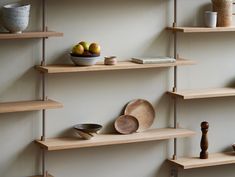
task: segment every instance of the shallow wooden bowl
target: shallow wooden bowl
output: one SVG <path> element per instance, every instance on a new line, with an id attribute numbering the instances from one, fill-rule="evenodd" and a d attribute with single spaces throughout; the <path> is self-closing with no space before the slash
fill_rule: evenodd
<path id="1" fill-rule="evenodd" d="M 137 131 L 138 127 L 139 127 L 139 123 L 137 119 L 133 116 L 129 115 L 125 115 L 118 117 L 115 122 L 114 125 L 114 126 L 117 132 L 121 133 L 122 134 L 131 134 Z"/>
<path id="2" fill-rule="evenodd" d="M 136 99 L 138 100 L 134 100 L 128 103 L 124 111 L 124 114 L 127 115 L 131 115 L 135 117 L 138 121 L 139 123 L 139 127 L 137 131 L 137 132 L 141 132 L 146 130 L 149 128 L 150 128 L 154 121 L 155 117 L 155 111 L 151 103 L 146 100 L 140 99 Z"/>

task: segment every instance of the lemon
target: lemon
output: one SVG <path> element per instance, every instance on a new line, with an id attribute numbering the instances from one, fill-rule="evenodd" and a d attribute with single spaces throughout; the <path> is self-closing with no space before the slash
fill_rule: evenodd
<path id="1" fill-rule="evenodd" d="M 84 48 L 81 44 L 77 44 L 77 45 L 73 47 L 72 52 L 74 54 L 78 55 L 82 55 L 84 52 Z"/>

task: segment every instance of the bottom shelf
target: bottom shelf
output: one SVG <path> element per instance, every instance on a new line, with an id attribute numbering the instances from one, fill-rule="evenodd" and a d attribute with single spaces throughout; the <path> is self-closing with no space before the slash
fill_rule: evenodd
<path id="1" fill-rule="evenodd" d="M 182 129 L 165 128 L 163 129 L 154 129 L 139 133 L 135 133 L 130 135 L 106 134 L 102 134 L 96 135 L 93 139 L 89 140 L 83 140 L 76 138 L 60 138 L 46 139 L 46 141 L 36 141 L 37 144 L 43 148 L 49 151 L 57 150 L 61 150 L 78 148 L 91 147 L 100 146 L 111 145 L 122 144 L 133 143 L 151 141 L 164 140 L 182 137 L 187 137 L 195 135 L 195 132 L 194 132 L 190 130 Z"/>
<path id="2" fill-rule="evenodd" d="M 35 176 L 30 176 L 33 177 L 43 177 L 43 175 L 37 175 Z M 48 174 L 47 177 L 54 177 L 52 175 Z"/>
<path id="3" fill-rule="evenodd" d="M 222 152 L 224 153 L 219 153 L 209 154 L 209 159 L 201 159 L 198 157 L 187 157 L 179 158 L 176 160 L 169 160 L 172 164 L 181 168 L 186 169 L 190 169 L 206 167 L 222 165 L 230 164 L 234 164 L 235 162 L 235 152 Z"/>

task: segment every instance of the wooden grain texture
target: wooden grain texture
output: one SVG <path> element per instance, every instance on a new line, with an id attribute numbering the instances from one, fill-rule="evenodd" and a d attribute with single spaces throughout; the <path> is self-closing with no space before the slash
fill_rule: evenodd
<path id="1" fill-rule="evenodd" d="M 191 33 L 198 33 L 213 32 L 235 32 L 235 27 L 220 27 L 214 28 L 198 27 L 167 27 L 167 31 L 168 30 L 175 32 Z"/>
<path id="2" fill-rule="evenodd" d="M 123 115 L 119 117 L 115 120 L 114 126 L 117 132 L 119 132 L 121 134 L 131 134 L 137 131 L 139 127 L 139 123 L 137 119 L 136 118 L 136 117 L 129 115 Z"/>
<path id="3" fill-rule="evenodd" d="M 209 123 L 205 121 L 201 123 L 201 127 L 202 135 L 200 144 L 201 150 L 200 155 L 200 159 L 208 159 L 209 155 L 208 157 L 208 151 L 207 151 L 209 146 L 208 137 Z"/>
<path id="4" fill-rule="evenodd" d="M 28 101 L 10 102 L 0 103 L 0 113 L 7 113 L 16 112 L 33 111 L 47 109 L 52 109 L 61 108 L 64 106 L 60 103 L 52 100 L 42 101 L 37 100 L 35 101 Z"/>
<path id="5" fill-rule="evenodd" d="M 26 39 L 35 38 L 52 37 L 58 37 L 63 36 L 63 33 L 51 31 L 46 31 L 48 32 L 24 32 L 20 34 L 10 33 L 0 33 L 0 40 L 13 39 Z"/>
<path id="6" fill-rule="evenodd" d="M 186 137 L 195 135 L 195 132 L 191 131 L 192 130 L 180 129 L 167 128 L 163 129 L 155 129 L 149 130 L 145 132 L 132 134 L 130 135 L 119 135 L 115 134 L 98 135 L 93 138 L 94 139 L 88 140 L 81 140 L 77 138 L 58 138 L 48 139 L 45 141 L 41 141 L 37 140 L 36 143 L 43 148 L 49 151 L 58 150 L 73 149 L 77 148 L 92 147 L 109 145 L 124 144 L 142 142 L 161 140 L 170 139 L 181 137 Z"/>
<path id="7" fill-rule="evenodd" d="M 224 97 L 235 96 L 235 89 L 233 88 L 215 88 L 211 89 L 207 89 L 193 90 L 189 90 L 173 92 L 168 92 L 168 94 L 174 97 L 177 97 L 185 100 L 194 99 L 209 98 Z"/>
<path id="8" fill-rule="evenodd" d="M 234 152 L 227 152 L 223 153 L 219 153 L 209 154 L 209 158 L 207 159 L 201 159 L 198 157 L 187 157 L 179 158 L 176 160 L 169 160 L 172 164 L 180 168 L 186 169 L 190 169 L 206 167 L 222 165 L 230 164 L 234 164 L 235 162 L 235 156 Z"/>
<path id="9" fill-rule="evenodd" d="M 133 116 L 137 119 L 139 123 L 139 127 L 137 131 L 138 132 L 142 132 L 150 128 L 152 125 L 154 121 L 155 117 L 155 111 L 151 103 L 146 100 L 141 99 L 137 99 L 128 103 L 124 111 L 125 116 L 126 115 L 130 115 Z"/>
<path id="10" fill-rule="evenodd" d="M 171 63 L 153 64 L 139 64 L 128 61 L 123 62 L 119 62 L 115 65 L 104 65 L 103 63 L 99 63 L 93 66 L 83 67 L 76 66 L 71 64 L 72 65 L 56 65 L 40 66 L 36 66 L 36 69 L 39 71 L 46 73 L 65 73 L 82 72 L 101 71 L 105 71 L 110 70 L 108 71 L 117 70 L 124 70 L 137 69 L 156 68 L 171 67 L 176 66 L 187 65 L 191 65 L 195 64 L 195 62 L 191 60 L 179 59 L 175 63 Z"/>
<path id="11" fill-rule="evenodd" d="M 33 177 L 43 177 L 43 175 L 37 175 L 35 176 L 30 176 Z M 52 175 L 48 174 L 47 177 L 54 177 Z"/>

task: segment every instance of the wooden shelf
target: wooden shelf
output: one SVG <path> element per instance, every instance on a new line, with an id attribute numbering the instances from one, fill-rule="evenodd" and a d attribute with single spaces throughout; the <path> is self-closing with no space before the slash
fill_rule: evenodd
<path id="1" fill-rule="evenodd" d="M 180 98 L 186 100 L 194 99 L 209 98 L 224 97 L 228 97 L 235 96 L 235 89 L 233 88 L 216 88 L 212 89 L 208 89 L 194 90 L 189 90 L 173 92 L 168 92 L 171 96 Z"/>
<path id="2" fill-rule="evenodd" d="M 0 103 L 0 113 L 8 113 L 17 112 L 34 111 L 46 109 L 52 109 L 61 108 L 64 106 L 60 103 L 52 100 L 48 100 L 46 101 L 26 101 L 12 102 Z"/>
<path id="3" fill-rule="evenodd" d="M 93 139 L 89 140 L 82 140 L 78 138 L 60 138 L 48 139 L 45 141 L 36 141 L 36 143 L 40 145 L 43 148 L 49 151 L 60 150 L 71 149 L 89 147 L 102 146 L 109 145 L 124 144 L 142 142 L 161 140 L 176 138 L 181 137 L 186 137 L 191 136 L 195 134 L 195 132 L 189 130 L 183 129 L 179 129 L 167 128 L 165 129 L 157 129 L 149 130 L 145 132 L 132 134 L 130 135 L 111 135 L 113 134 L 99 135 L 95 136 Z"/>
<path id="4" fill-rule="evenodd" d="M 35 176 L 30 176 L 33 177 L 43 177 L 43 175 L 37 175 Z M 52 175 L 48 174 L 47 177 L 54 177 Z"/>
<path id="5" fill-rule="evenodd" d="M 209 154 L 209 159 L 199 159 L 199 157 L 188 157 L 180 158 L 176 160 L 169 160 L 172 164 L 180 168 L 186 169 L 190 169 L 206 167 L 222 165 L 230 164 L 234 164 L 235 162 L 235 152 L 224 152 L 226 153 L 221 153 Z"/>
<path id="6" fill-rule="evenodd" d="M 99 71 L 124 70 L 137 69 L 156 68 L 170 67 L 184 65 L 191 65 L 195 64 L 195 62 L 191 60 L 180 59 L 173 63 L 153 64 L 138 64 L 128 61 L 122 62 L 118 62 L 118 64 L 116 65 L 104 65 L 103 63 L 99 63 L 93 66 L 83 67 L 76 66 L 71 64 L 72 65 L 56 65 L 40 66 L 36 66 L 36 69 L 39 71 L 46 73 L 65 73 L 82 72 Z"/>
<path id="7" fill-rule="evenodd" d="M 0 40 L 13 39 L 29 39 L 36 38 L 53 37 L 58 37 L 63 36 L 63 33 L 51 31 L 46 31 L 48 32 L 24 32 L 20 34 L 8 33 L 0 33 Z"/>
<path id="8" fill-rule="evenodd" d="M 197 33 L 212 32 L 235 32 L 235 27 L 220 27 L 214 28 L 198 27 L 167 27 L 167 31 L 168 30 L 175 32 L 191 33 Z"/>

